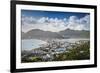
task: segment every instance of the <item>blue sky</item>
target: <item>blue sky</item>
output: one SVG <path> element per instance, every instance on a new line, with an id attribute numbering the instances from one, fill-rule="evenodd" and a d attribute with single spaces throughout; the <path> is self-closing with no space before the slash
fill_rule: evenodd
<path id="1" fill-rule="evenodd" d="M 90 14 L 88 13 L 84 13 L 80 12 L 82 13 L 74 12 L 63 12 L 49 11 L 45 11 L 29 10 L 21 10 L 21 14 L 22 30 L 24 32 L 26 32 L 33 29 L 40 29 L 46 31 L 58 32 L 66 29 L 79 30 L 90 30 Z"/>
<path id="2" fill-rule="evenodd" d="M 85 16 L 85 15 L 89 15 L 89 13 L 85 13 L 71 12 L 63 12 L 49 11 L 44 11 L 30 10 L 21 10 L 21 14 L 25 16 L 31 16 L 39 18 L 37 17 L 43 17 L 56 18 L 61 19 L 65 18 L 69 18 L 71 16 L 78 16 L 76 17 L 81 18 Z"/>

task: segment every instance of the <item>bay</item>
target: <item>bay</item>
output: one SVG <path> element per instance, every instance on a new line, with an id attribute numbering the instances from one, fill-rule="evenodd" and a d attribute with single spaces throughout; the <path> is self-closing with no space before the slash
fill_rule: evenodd
<path id="1" fill-rule="evenodd" d="M 31 50 L 37 48 L 39 48 L 42 44 L 46 44 L 47 43 L 47 39 L 46 41 L 35 39 L 23 39 L 21 42 L 21 49 L 24 50 Z M 85 38 L 84 39 L 82 38 L 72 38 L 68 39 L 52 39 L 60 42 L 65 42 L 74 43 L 81 40 L 90 40 Z M 50 41 L 51 41 L 51 40 L 50 39 Z"/>

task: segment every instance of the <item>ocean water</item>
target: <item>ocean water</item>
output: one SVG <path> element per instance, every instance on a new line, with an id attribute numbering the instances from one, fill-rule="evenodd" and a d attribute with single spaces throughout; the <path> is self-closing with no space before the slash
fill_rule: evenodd
<path id="1" fill-rule="evenodd" d="M 23 41 L 22 39 L 21 46 L 22 50 L 30 50 L 36 48 L 38 48 L 42 45 L 40 44 L 45 44 L 46 42 L 41 40 L 33 39 L 24 39 Z"/>
<path id="2" fill-rule="evenodd" d="M 42 40 L 34 39 L 23 39 L 21 42 L 21 49 L 24 50 L 29 50 L 33 49 L 38 48 L 43 44 L 46 44 L 47 42 Z M 70 39 L 55 39 L 56 41 L 65 42 L 73 43 L 80 40 L 88 40 L 90 39 L 85 39 L 77 38 L 79 39 L 74 38 L 76 39 L 72 38 Z"/>

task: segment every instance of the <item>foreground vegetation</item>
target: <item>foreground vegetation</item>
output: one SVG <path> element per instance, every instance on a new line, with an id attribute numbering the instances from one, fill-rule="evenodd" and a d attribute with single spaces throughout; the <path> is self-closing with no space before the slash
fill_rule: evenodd
<path id="1" fill-rule="evenodd" d="M 67 53 L 63 53 L 55 55 L 55 56 L 54 60 L 57 61 L 71 60 L 83 60 L 90 59 L 90 48 L 89 44 L 91 43 L 87 42 L 79 45 L 74 45 L 74 47 L 70 49 L 69 50 Z"/>
<path id="2" fill-rule="evenodd" d="M 70 44 L 70 45 L 69 49 L 67 45 L 67 48 L 65 45 L 66 50 L 61 53 L 56 53 L 54 48 L 53 50 L 51 46 L 50 48 L 50 45 L 49 45 L 45 47 L 46 48 L 42 47 L 36 49 L 40 51 L 44 53 L 34 53 L 31 51 L 22 51 L 22 59 L 21 60 L 23 61 L 20 61 L 24 63 L 27 62 L 25 63 L 30 62 L 42 62 L 53 61 L 57 61 L 72 60 L 85 60 L 90 59 L 90 42 L 88 41 L 80 41 L 76 42 L 74 44 Z M 60 42 L 56 48 L 60 48 L 62 46 Z M 54 45 L 55 42 L 51 44 L 52 45 Z M 56 43 L 57 45 L 57 42 Z M 46 49 L 47 48 L 49 49 Z"/>

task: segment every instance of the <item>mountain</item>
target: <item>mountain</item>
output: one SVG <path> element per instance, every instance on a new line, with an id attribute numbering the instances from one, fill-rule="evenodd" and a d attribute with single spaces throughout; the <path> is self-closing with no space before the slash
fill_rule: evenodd
<path id="1" fill-rule="evenodd" d="M 90 36 L 90 31 L 84 30 L 75 30 L 67 29 L 59 32 L 55 32 L 45 31 L 38 29 L 34 29 L 32 30 L 31 30 L 27 32 L 26 33 L 22 32 L 22 39 L 53 39 L 57 38 L 59 39 L 63 39 L 66 38 L 64 39 L 68 38 L 66 39 L 71 38 L 89 38 Z"/>
<path id="2" fill-rule="evenodd" d="M 31 30 L 24 34 L 24 35 L 22 35 L 22 39 L 52 39 L 52 38 L 63 38 L 62 35 L 59 34 L 59 33 L 56 33 L 56 32 L 44 31 L 39 29 L 33 29 L 33 30 Z M 23 33 L 22 34 L 23 34 Z"/>
<path id="3" fill-rule="evenodd" d="M 58 33 L 64 37 L 64 38 L 68 37 L 73 38 L 89 38 L 90 36 L 90 31 L 86 30 L 75 30 L 68 29 L 61 31 Z"/>

